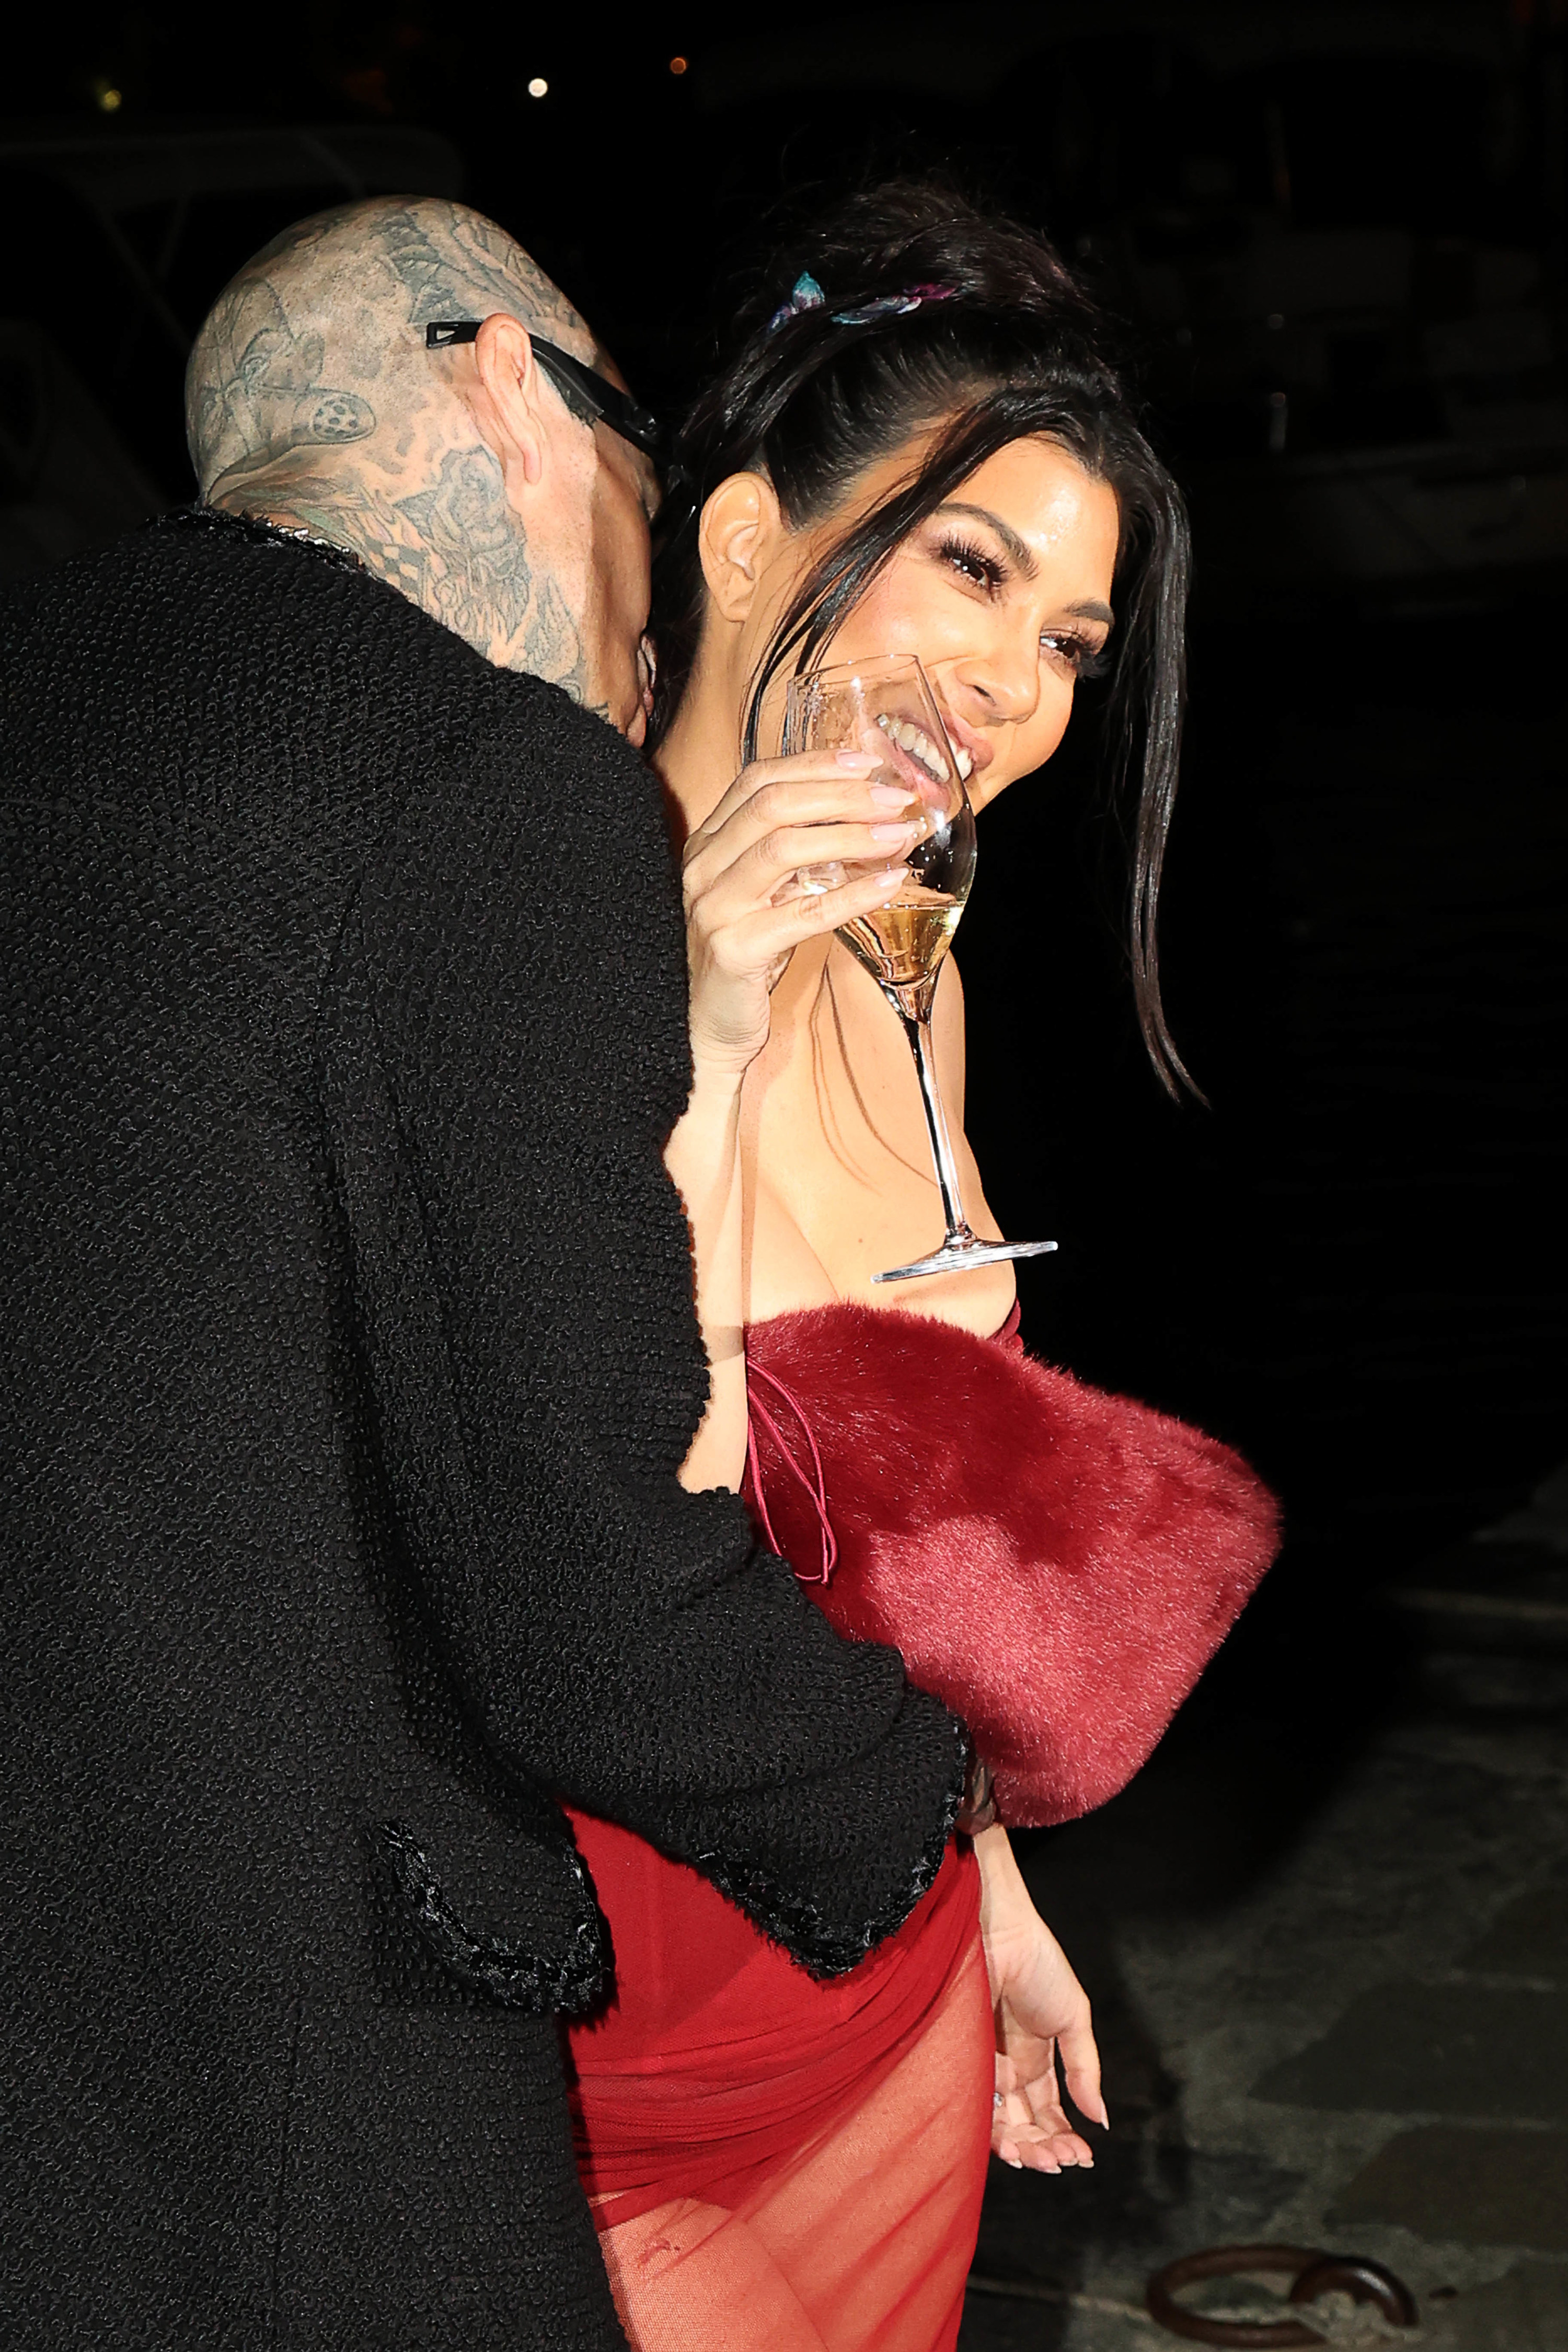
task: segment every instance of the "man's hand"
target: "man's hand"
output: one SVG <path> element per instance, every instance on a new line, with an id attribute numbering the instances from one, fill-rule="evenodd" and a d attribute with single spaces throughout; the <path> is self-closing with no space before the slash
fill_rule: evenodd
<path id="1" fill-rule="evenodd" d="M 770 993 L 796 947 L 891 900 L 907 877 L 901 861 L 924 829 L 895 814 L 910 805 L 904 789 L 868 782 L 879 761 L 874 753 L 819 751 L 754 763 L 744 771 L 686 845 L 683 872 L 690 978 L 690 1021 L 694 1059 L 700 1073 L 742 1072 L 768 1039 Z M 849 867 L 849 877 L 835 887 L 804 892 L 793 885 L 801 868 Z"/>
<path id="2" fill-rule="evenodd" d="M 1058 2057 L 1075 2106 L 1107 2129 L 1110 2122 L 1100 2089 L 1100 2063 L 1088 1999 L 1057 1941 L 1034 1908 L 1003 1828 L 983 1832 L 973 1842 L 982 1874 L 982 1930 L 996 2023 L 997 2047 L 992 2151 L 1012 2166 L 1056 2173 L 1067 2167 L 1092 2167 L 1093 2153 L 1068 2119 L 1058 2082 Z"/>

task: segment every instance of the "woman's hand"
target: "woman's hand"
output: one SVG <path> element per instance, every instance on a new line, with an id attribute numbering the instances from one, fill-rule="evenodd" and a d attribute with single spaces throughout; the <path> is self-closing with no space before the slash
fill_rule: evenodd
<path id="1" fill-rule="evenodd" d="M 1069 2092 L 1079 2110 L 1109 2129 L 1089 2001 L 1062 1950 L 1033 1906 L 1004 1829 L 983 1831 L 973 1843 L 982 1873 L 982 1930 L 996 2023 L 997 2044 L 992 2151 L 1015 2167 L 1058 2172 L 1066 2167 L 1092 2167 L 1093 2152 L 1068 2121 L 1058 2077 L 1058 2053 Z"/>
<path id="2" fill-rule="evenodd" d="M 699 1071 L 742 1073 L 768 1039 L 770 993 L 796 947 L 891 900 L 906 877 L 900 860 L 921 836 L 923 822 L 903 818 L 910 798 L 902 787 L 868 782 L 880 761 L 876 752 L 816 751 L 755 763 L 744 770 L 685 846 L 683 876 L 690 979 L 690 1023 L 694 1059 Z M 789 887 L 799 869 L 835 865 L 858 869 L 838 887 L 810 892 Z"/>

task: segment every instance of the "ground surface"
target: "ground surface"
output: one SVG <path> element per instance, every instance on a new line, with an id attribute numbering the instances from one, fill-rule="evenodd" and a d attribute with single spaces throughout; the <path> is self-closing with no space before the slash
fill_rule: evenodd
<path id="1" fill-rule="evenodd" d="M 1476 2352 L 1563 2352 L 1568 2346 L 1568 1728 L 1538 1720 L 1468 1721 L 1451 1713 L 1413 1714 L 1381 1729 L 1271 1865 L 1227 1887 L 1214 1883 L 1225 1862 L 1195 1824 L 1215 1796 L 1212 1761 L 1173 1755 L 1097 1821 L 1040 1840 L 1029 1865 L 1038 1901 L 1079 1954 L 1099 1998 L 1113 2131 L 1093 2175 L 1048 2179 L 994 2170 L 975 2271 L 992 2280 L 1026 2279 L 1106 2304 L 1140 2305 L 1148 2272 L 1177 2254 L 1218 2242 L 1277 2241 L 1364 2252 L 1394 2267 L 1421 2299 L 1428 2341 Z M 1093 2302 L 1017 2302 L 979 2292 L 971 2295 L 963 2352 L 1054 2346 L 1091 2352 L 1175 2339 Z M 1237 1749 L 1238 1773 L 1265 1761 Z"/>

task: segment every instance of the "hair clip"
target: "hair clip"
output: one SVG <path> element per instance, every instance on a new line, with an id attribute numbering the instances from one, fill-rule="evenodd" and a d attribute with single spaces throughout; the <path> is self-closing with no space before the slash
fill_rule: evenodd
<path id="1" fill-rule="evenodd" d="M 835 323 L 863 324 L 884 316 L 908 314 L 921 307 L 922 303 L 952 299 L 956 289 L 932 285 L 917 285 L 896 294 L 880 297 L 859 308 L 832 313 Z"/>
<path id="2" fill-rule="evenodd" d="M 921 283 L 894 294 L 879 297 L 862 306 L 830 313 L 833 323 L 858 326 L 886 316 L 909 314 L 926 303 L 953 299 L 957 289 Z M 818 282 L 809 272 L 803 272 L 796 281 L 789 299 L 773 313 L 765 331 L 770 336 L 793 318 L 825 307 L 826 298 Z"/>
<path id="3" fill-rule="evenodd" d="M 796 280 L 788 300 L 773 314 L 765 331 L 770 335 L 786 323 L 791 318 L 824 306 L 825 297 L 820 285 L 809 272 L 802 272 Z"/>

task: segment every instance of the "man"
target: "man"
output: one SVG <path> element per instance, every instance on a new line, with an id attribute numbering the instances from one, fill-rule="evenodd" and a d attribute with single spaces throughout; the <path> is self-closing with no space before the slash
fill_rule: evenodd
<path id="1" fill-rule="evenodd" d="M 839 1970 L 904 1916 L 939 1863 L 961 1776 L 961 1735 L 884 1650 L 838 1644 L 779 1563 L 753 1552 L 740 1502 L 677 1483 L 706 1391 L 682 1212 L 660 1158 L 688 1085 L 681 914 L 657 793 L 641 762 L 637 643 L 647 592 L 648 421 L 612 383 L 584 323 L 513 243 L 451 204 L 386 201 L 309 221 L 249 264 L 216 306 L 192 360 L 188 422 L 205 506 L 15 590 L 0 609 L 6 982 L 0 1032 L 6 1246 L 4 2062 L 2 2339 L 30 2347 L 604 2348 L 621 2342 L 571 2157 L 554 2014 L 596 1997 L 608 1955 L 557 1797 L 614 1817 L 699 1866 L 811 1968 Z"/>

